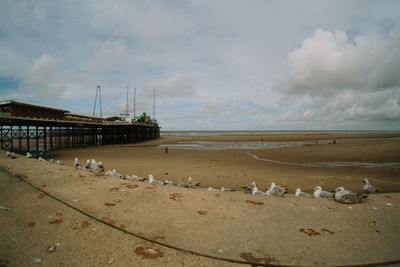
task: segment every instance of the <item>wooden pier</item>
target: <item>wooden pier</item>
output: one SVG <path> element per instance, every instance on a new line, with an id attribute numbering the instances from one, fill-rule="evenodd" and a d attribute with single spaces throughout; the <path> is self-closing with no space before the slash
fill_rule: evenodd
<path id="1" fill-rule="evenodd" d="M 159 138 L 161 129 L 157 126 L 142 124 L 115 123 L 111 124 L 99 123 L 75 122 L 60 120 L 36 119 L 7 116 L 0 116 L 0 141 L 1 149 L 19 153 L 23 153 L 28 151 L 36 155 L 41 151 L 46 151 L 60 149 L 78 148 L 83 147 L 90 146 L 114 144 L 122 144 L 135 143 L 153 139 Z"/>

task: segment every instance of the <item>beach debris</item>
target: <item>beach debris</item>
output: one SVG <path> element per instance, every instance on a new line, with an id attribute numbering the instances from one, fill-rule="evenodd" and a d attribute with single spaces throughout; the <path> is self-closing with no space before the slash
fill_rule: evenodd
<path id="1" fill-rule="evenodd" d="M 336 187 L 334 198 L 337 202 L 348 204 L 358 203 L 358 202 L 362 201 L 363 197 L 363 196 L 355 192 L 354 192 L 347 190 L 346 190 L 342 187 L 338 187 L 337 189 Z"/>
<path id="2" fill-rule="evenodd" d="M 216 192 L 220 192 L 220 190 L 218 189 L 212 188 L 214 187 L 210 187 L 209 186 L 208 191 Z"/>
<path id="3" fill-rule="evenodd" d="M 321 232 L 325 234 L 335 234 L 335 232 L 333 232 L 325 228 L 321 228 Z"/>
<path id="4" fill-rule="evenodd" d="M 110 192 L 115 191 L 119 191 L 119 188 L 118 187 L 114 187 L 109 190 Z"/>
<path id="5" fill-rule="evenodd" d="M 115 203 L 117 203 L 117 204 L 122 202 L 122 200 L 120 199 L 116 199 L 112 201 Z"/>
<path id="6" fill-rule="evenodd" d="M 373 205 L 372 209 L 377 210 L 378 208 L 374 206 Z"/>
<path id="7" fill-rule="evenodd" d="M 164 253 L 158 249 L 157 248 L 145 247 L 136 247 L 135 249 L 135 253 L 140 256 L 143 258 L 141 259 L 153 259 L 157 258 L 165 256 L 164 255 Z"/>
<path id="8" fill-rule="evenodd" d="M 371 226 L 376 226 L 377 224 L 378 223 L 374 220 L 372 221 L 371 222 Z"/>
<path id="9" fill-rule="evenodd" d="M 200 210 L 197 212 L 201 215 L 206 215 L 209 213 L 205 210 Z"/>
<path id="10" fill-rule="evenodd" d="M 195 188 L 199 186 L 200 184 L 200 183 L 194 180 L 190 177 L 189 176 L 187 184 L 189 188 Z"/>
<path id="11" fill-rule="evenodd" d="M 127 185 L 126 187 L 130 189 L 134 189 L 138 187 L 138 185 Z"/>
<path id="12" fill-rule="evenodd" d="M 260 201 L 246 200 L 245 200 L 247 203 L 255 205 L 264 205 L 264 202 Z"/>
<path id="13" fill-rule="evenodd" d="M 78 202 L 78 199 L 74 199 L 73 202 Z"/>
<path id="14" fill-rule="evenodd" d="M 38 264 L 41 263 L 42 259 L 41 261 L 41 258 L 35 258 L 34 261 L 34 263 Z"/>
<path id="15" fill-rule="evenodd" d="M 115 259 L 111 258 L 107 261 L 107 264 L 112 264 L 114 260 Z"/>
<path id="16" fill-rule="evenodd" d="M 319 235 L 320 233 L 312 229 L 308 229 L 302 228 L 301 227 L 300 232 L 302 232 L 310 236 L 312 236 Z"/>
<path id="17" fill-rule="evenodd" d="M 82 221 L 78 221 L 74 227 L 73 226 L 73 230 L 81 230 L 89 226 L 91 224 L 88 221 L 84 220 Z"/>
<path id="18" fill-rule="evenodd" d="M 218 252 L 220 254 L 224 253 L 223 252 L 223 250 L 222 249 L 218 249 L 217 253 Z"/>
<path id="19" fill-rule="evenodd" d="M 272 265 L 270 264 L 276 263 L 276 261 L 274 257 L 264 258 L 260 258 L 253 256 L 251 252 L 242 252 L 241 254 L 240 252 L 240 257 L 244 259 L 250 263 L 260 263 L 267 265 Z M 255 265 L 257 264 L 253 264 Z"/>
<path id="20" fill-rule="evenodd" d="M 367 178 L 364 178 L 363 181 L 363 191 L 364 193 L 368 193 L 369 194 L 374 193 L 378 191 L 375 187 L 370 184 Z"/>
<path id="21" fill-rule="evenodd" d="M 27 158 L 32 158 L 32 154 L 29 152 L 27 152 L 26 155 Z"/>
<path id="22" fill-rule="evenodd" d="M 232 192 L 237 191 L 235 189 L 223 187 L 222 186 L 221 191 L 228 192 Z"/>
<path id="23" fill-rule="evenodd" d="M 273 182 L 272 181 L 271 186 L 267 191 L 266 194 L 272 196 L 270 195 L 277 196 L 282 196 L 289 191 L 287 189 L 277 185 Z"/>
<path id="24" fill-rule="evenodd" d="M 297 188 L 295 191 L 295 196 L 300 197 L 298 196 L 302 196 L 311 197 L 311 195 L 307 193 L 303 192 L 302 192 L 300 188 Z"/>
<path id="25" fill-rule="evenodd" d="M 334 196 L 334 194 L 330 192 L 322 190 L 322 187 L 321 186 L 317 186 L 314 188 L 314 192 L 313 194 L 314 198 L 329 198 Z"/>
<path id="26" fill-rule="evenodd" d="M 57 160 L 56 163 L 58 165 L 63 165 L 63 163 L 59 160 Z"/>
<path id="27" fill-rule="evenodd" d="M 335 210 L 335 209 L 331 207 L 327 207 L 326 210 L 332 212 L 336 211 Z"/>
<path id="28" fill-rule="evenodd" d="M 53 245 L 49 245 L 47 248 L 47 252 L 51 253 L 56 252 L 57 248 L 56 250 L 56 246 L 54 243 Z"/>
<path id="29" fill-rule="evenodd" d="M 183 197 L 181 193 L 172 193 L 169 195 L 170 199 L 171 199 L 175 201 L 180 202 L 182 197 Z"/>
<path id="30" fill-rule="evenodd" d="M 39 194 L 38 197 L 40 199 L 42 199 L 47 195 L 43 193 Z"/>
<path id="31" fill-rule="evenodd" d="M 256 187 L 254 187 L 252 193 L 254 195 L 265 195 L 266 193 L 262 191 L 258 190 L 258 188 Z"/>
<path id="32" fill-rule="evenodd" d="M 62 219 L 57 219 L 59 218 L 55 219 L 51 221 L 49 221 L 49 224 L 57 224 L 57 225 L 62 223 Z"/>
<path id="33" fill-rule="evenodd" d="M 180 187 L 186 187 L 187 189 L 188 185 L 188 184 L 183 182 L 183 180 L 184 179 L 180 178 L 178 180 L 177 186 Z"/>
<path id="34" fill-rule="evenodd" d="M 245 193 L 252 194 L 254 186 L 255 188 L 256 186 L 256 184 L 254 180 L 253 182 L 242 187 L 241 187 L 243 192 Z"/>
<path id="35" fill-rule="evenodd" d="M 82 169 L 79 162 L 78 158 L 75 158 L 73 166 L 74 166 L 74 168 L 78 169 Z"/>
<path id="36" fill-rule="evenodd" d="M 31 222 L 27 224 L 29 227 L 33 227 L 36 223 L 35 222 Z"/>
<path id="37" fill-rule="evenodd" d="M 4 206 L 0 206 L 0 209 L 8 211 L 12 211 L 10 210 L 12 209 Z"/>
<path id="38" fill-rule="evenodd" d="M 154 176 L 150 174 L 148 175 L 149 181 L 149 183 L 152 184 L 164 185 L 164 182 L 156 180 L 152 177 Z"/>
<path id="39" fill-rule="evenodd" d="M 386 203 L 387 206 L 392 206 L 392 203 L 388 203 L 390 202 Z"/>
<path id="40" fill-rule="evenodd" d="M 104 205 L 107 206 L 115 206 L 116 204 L 108 202 L 105 202 Z"/>

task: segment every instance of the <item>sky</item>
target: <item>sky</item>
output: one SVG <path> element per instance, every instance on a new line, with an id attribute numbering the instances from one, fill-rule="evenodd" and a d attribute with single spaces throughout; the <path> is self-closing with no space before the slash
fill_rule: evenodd
<path id="1" fill-rule="evenodd" d="M 163 131 L 206 130 L 400 130 L 400 1 L 332 1 L 202 0 L 170 1 L 78 0 L 1 0 L 0 5 L 0 100 L 17 99 L 56 107 L 92 116 L 97 85 L 101 86 L 103 117 L 118 115 L 125 110 L 126 89 L 129 85 L 129 107 L 133 115 L 133 88 L 136 88 L 136 115 L 144 111 L 157 119 Z M 153 89 L 156 89 L 156 107 L 153 115 Z"/>

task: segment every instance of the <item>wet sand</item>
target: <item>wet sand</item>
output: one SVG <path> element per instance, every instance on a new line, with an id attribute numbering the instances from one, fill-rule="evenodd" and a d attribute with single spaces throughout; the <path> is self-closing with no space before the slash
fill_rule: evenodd
<path id="1" fill-rule="evenodd" d="M 298 187 L 310 194 L 315 186 L 319 185 L 328 190 L 333 190 L 339 186 L 343 186 L 347 189 L 360 192 L 362 187 L 362 179 L 366 178 L 382 192 L 400 192 L 400 168 L 366 168 L 351 166 L 330 168 L 326 167 L 314 167 L 290 165 L 264 161 L 255 159 L 249 153 L 261 158 L 278 161 L 294 163 L 339 162 L 363 162 L 376 163 L 395 162 L 400 163 L 400 140 L 377 141 L 372 138 L 388 138 L 399 137 L 400 134 L 372 133 L 337 133 L 298 134 L 258 135 L 239 135 L 184 137 L 170 136 L 142 143 L 122 145 L 113 145 L 56 151 L 46 157 L 62 160 L 64 164 L 72 166 L 74 158 L 78 157 L 82 165 L 88 159 L 95 159 L 103 162 L 106 170 L 117 169 L 125 175 L 135 175 L 146 177 L 151 174 L 158 180 L 168 180 L 176 182 L 180 177 L 186 180 L 189 176 L 201 183 L 201 187 L 207 188 L 211 186 L 215 188 L 228 187 L 238 190 L 245 184 L 256 181 L 262 191 L 273 182 L 286 187 L 292 192 Z M 260 142 L 261 138 L 265 141 L 311 141 L 320 140 L 319 144 L 310 144 L 301 146 L 270 149 L 203 150 L 193 150 L 169 148 L 169 153 L 165 154 L 160 144 L 175 144 L 179 142 L 201 141 L 238 142 Z M 323 140 L 337 140 L 336 144 L 321 144 Z M 360 142 L 360 138 L 368 138 L 368 141 Z"/>

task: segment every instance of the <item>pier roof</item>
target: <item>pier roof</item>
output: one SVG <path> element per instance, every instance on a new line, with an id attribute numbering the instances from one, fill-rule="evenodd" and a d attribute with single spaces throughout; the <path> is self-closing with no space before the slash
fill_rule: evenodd
<path id="1" fill-rule="evenodd" d="M 20 100 L 2 100 L 4 101 L 0 101 L 0 106 L 3 105 L 11 104 L 15 103 L 16 104 L 28 106 L 33 107 L 42 108 L 52 110 L 60 111 L 65 112 L 69 112 L 69 111 L 62 109 L 50 106 L 39 104 L 29 102 Z"/>

